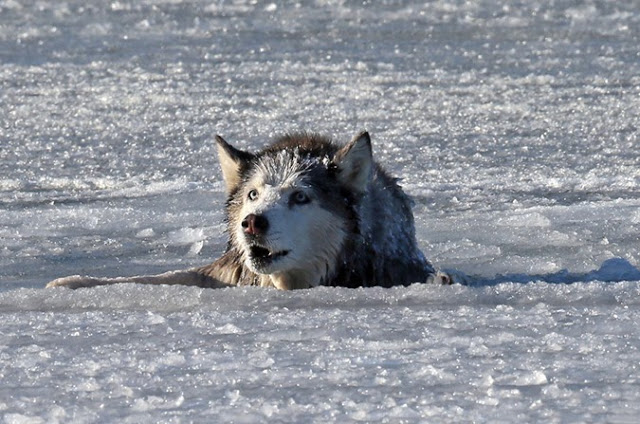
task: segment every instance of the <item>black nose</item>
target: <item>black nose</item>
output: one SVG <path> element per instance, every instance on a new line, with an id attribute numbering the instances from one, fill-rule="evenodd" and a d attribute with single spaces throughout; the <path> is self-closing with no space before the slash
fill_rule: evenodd
<path id="1" fill-rule="evenodd" d="M 265 217 L 261 215 L 250 214 L 244 218 L 241 224 L 244 229 L 244 233 L 251 235 L 259 235 L 264 234 L 267 230 L 269 226 L 269 222 Z"/>

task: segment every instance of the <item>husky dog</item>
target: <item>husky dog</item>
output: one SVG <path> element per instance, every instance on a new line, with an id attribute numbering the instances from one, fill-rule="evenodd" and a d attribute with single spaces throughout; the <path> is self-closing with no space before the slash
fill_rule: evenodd
<path id="1" fill-rule="evenodd" d="M 342 147 L 319 135 L 306 133 L 285 135 L 258 153 L 251 153 L 234 148 L 220 137 L 216 136 L 219 158 L 227 191 L 226 216 L 229 237 L 226 252 L 212 264 L 199 268 L 150 276 L 103 278 L 74 276 L 53 280 L 46 287 L 64 286 L 74 288 L 126 282 L 149 284 L 175 284 L 214 287 L 241 285 L 269 286 L 284 290 L 307 288 L 323 285 L 350 287 L 407 285 L 416 282 L 451 283 L 450 278 L 434 269 L 417 246 L 410 200 L 398 185 L 373 159 L 369 134 L 364 132 Z"/>

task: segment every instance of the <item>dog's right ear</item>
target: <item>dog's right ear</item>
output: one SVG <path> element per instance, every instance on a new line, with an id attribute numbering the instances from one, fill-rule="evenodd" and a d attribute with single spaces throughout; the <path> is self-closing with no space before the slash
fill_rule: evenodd
<path id="1" fill-rule="evenodd" d="M 254 157 L 251 153 L 239 150 L 227 143 L 223 138 L 218 135 L 215 136 L 218 148 L 218 155 L 222 170 L 223 177 L 226 185 L 227 194 L 231 193 L 238 187 L 241 182 L 242 174 L 248 167 L 250 162 Z"/>

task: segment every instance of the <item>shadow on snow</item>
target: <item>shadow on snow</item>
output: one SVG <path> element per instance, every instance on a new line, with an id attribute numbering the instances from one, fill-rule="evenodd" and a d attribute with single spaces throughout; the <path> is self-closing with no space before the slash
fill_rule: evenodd
<path id="1" fill-rule="evenodd" d="M 455 281 L 463 285 L 472 286 L 491 286 L 506 282 L 521 283 L 543 282 L 561 284 L 567 284 L 598 281 L 605 282 L 640 281 L 640 270 L 632 265 L 628 260 L 621 258 L 612 258 L 603 262 L 601 266 L 596 270 L 585 273 L 572 273 L 566 270 L 562 270 L 554 273 L 546 274 L 532 275 L 516 273 L 512 274 L 498 275 L 490 278 L 484 277 L 470 276 L 455 270 L 445 270 L 453 277 Z"/>

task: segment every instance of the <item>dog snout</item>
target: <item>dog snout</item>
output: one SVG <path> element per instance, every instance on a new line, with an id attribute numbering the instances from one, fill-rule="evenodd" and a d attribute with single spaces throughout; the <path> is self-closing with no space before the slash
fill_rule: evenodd
<path id="1" fill-rule="evenodd" d="M 249 235 L 261 235 L 265 234 L 269 226 L 269 222 L 264 216 L 260 215 L 253 214 L 249 214 L 244 219 L 241 224 L 243 228 L 245 233 Z"/>

